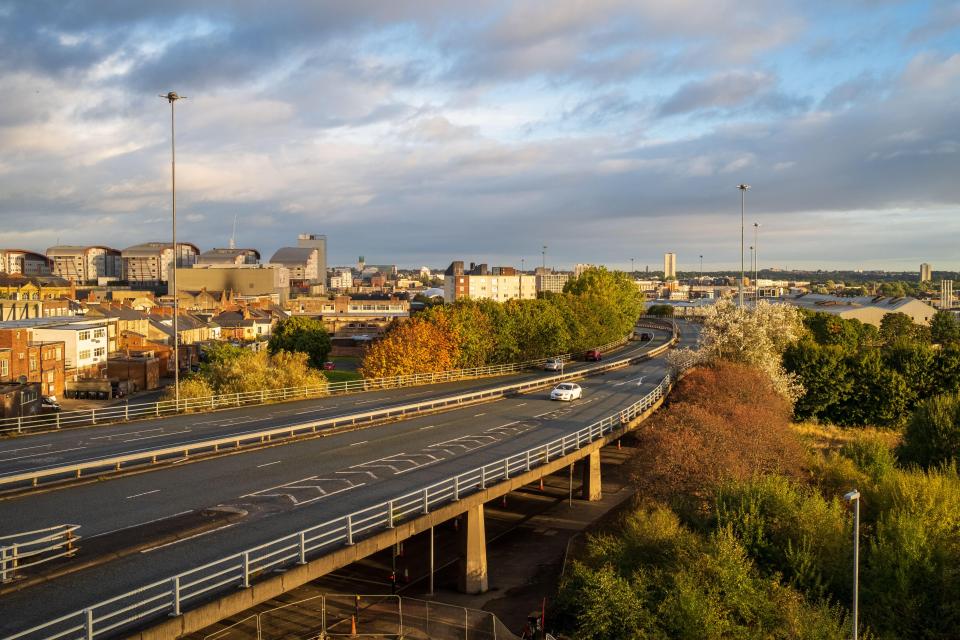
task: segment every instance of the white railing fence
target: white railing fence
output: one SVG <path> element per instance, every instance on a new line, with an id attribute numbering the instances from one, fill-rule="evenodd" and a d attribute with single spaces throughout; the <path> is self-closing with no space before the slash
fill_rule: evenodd
<path id="1" fill-rule="evenodd" d="M 672 377 L 667 373 L 653 390 L 629 406 L 573 433 L 374 505 L 257 546 L 109 599 L 12 635 L 7 640 L 34 639 L 52 640 L 69 639 L 94 640 L 132 629 L 164 615 L 180 615 L 184 606 L 196 605 L 213 598 L 219 593 L 238 588 L 247 588 L 259 578 L 279 569 L 303 563 L 374 534 L 395 527 L 397 523 L 416 518 L 493 485 L 567 455 L 620 429 L 652 407 L 668 393 L 672 385 Z"/>
<path id="2" fill-rule="evenodd" d="M 33 567 L 60 558 L 73 556 L 77 550 L 76 542 L 81 538 L 76 532 L 80 525 L 63 524 L 43 529 L 3 536 L 0 536 L 0 583 L 12 582 L 23 569 Z"/>
<path id="3" fill-rule="evenodd" d="M 101 408 L 6 418 L 0 419 L 0 435 L 120 422 L 199 411 L 205 411 L 288 400 L 363 392 L 456 381 L 474 378 L 506 375 L 532 368 L 542 367 L 547 361 L 557 358 L 568 361 L 578 354 L 561 354 L 554 356 L 516 363 L 379 378 L 332 382 L 324 386 L 266 389 L 198 398 L 141 403 L 124 403 Z M 628 337 L 597 347 L 601 352 L 616 348 L 628 342 Z"/>

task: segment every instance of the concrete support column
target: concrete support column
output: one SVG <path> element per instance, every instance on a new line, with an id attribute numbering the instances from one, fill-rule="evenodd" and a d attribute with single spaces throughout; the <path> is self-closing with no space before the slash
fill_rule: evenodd
<path id="1" fill-rule="evenodd" d="M 485 593 L 488 589 L 488 579 L 484 511 L 484 506 L 481 504 L 464 513 L 465 524 L 461 529 L 462 557 L 459 588 L 463 592 L 469 594 Z"/>
<path id="2" fill-rule="evenodd" d="M 591 453 L 582 460 L 583 469 L 582 492 L 582 499 L 590 501 L 597 501 L 602 498 L 601 479 L 600 450 Z"/>

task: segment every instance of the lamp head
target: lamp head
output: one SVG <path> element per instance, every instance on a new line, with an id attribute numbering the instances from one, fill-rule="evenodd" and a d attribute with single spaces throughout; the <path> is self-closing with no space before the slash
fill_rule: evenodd
<path id="1" fill-rule="evenodd" d="M 855 489 L 846 493 L 843 497 L 845 501 L 852 502 L 856 500 L 859 500 L 860 496 L 861 495 L 859 491 Z"/>
<path id="2" fill-rule="evenodd" d="M 737 188 L 742 191 L 745 191 L 751 188 L 750 185 L 742 183 L 742 184 L 737 185 Z"/>

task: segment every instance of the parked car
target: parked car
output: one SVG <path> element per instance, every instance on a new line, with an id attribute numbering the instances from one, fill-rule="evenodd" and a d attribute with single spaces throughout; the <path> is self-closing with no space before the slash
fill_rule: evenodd
<path id="1" fill-rule="evenodd" d="M 323 370 L 335 370 L 335 362 L 331 361 L 325 361 L 323 365 Z"/>
<path id="2" fill-rule="evenodd" d="M 562 371 L 564 366 L 564 361 L 560 358 L 552 358 L 547 361 L 544 366 L 544 371 Z"/>
<path id="3" fill-rule="evenodd" d="M 55 396 L 43 396 L 41 403 L 41 408 L 44 410 L 57 412 L 61 410 L 61 406 L 58 402 Z"/>
<path id="4" fill-rule="evenodd" d="M 599 350 L 594 349 L 586 352 L 585 355 L 585 361 L 599 361 L 603 358 Z"/>
<path id="5" fill-rule="evenodd" d="M 581 399 L 583 394 L 582 389 L 579 385 L 572 383 L 561 383 L 552 390 L 549 398 L 552 400 L 573 401 L 571 400 Z"/>

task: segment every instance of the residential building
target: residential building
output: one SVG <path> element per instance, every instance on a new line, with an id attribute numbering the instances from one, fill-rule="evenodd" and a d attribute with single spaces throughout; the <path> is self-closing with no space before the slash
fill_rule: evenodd
<path id="1" fill-rule="evenodd" d="M 573 277 L 578 278 L 585 272 L 590 269 L 596 266 L 592 264 L 582 263 L 578 263 L 574 266 Z"/>
<path id="2" fill-rule="evenodd" d="M 444 276 L 444 299 L 448 304 L 462 298 L 477 299 L 489 299 L 501 302 L 513 299 L 536 299 L 536 275 L 492 275 L 486 264 L 475 265 L 471 262 L 471 269 L 466 272 L 462 261 L 454 261 L 446 270 Z"/>
<path id="3" fill-rule="evenodd" d="M 110 352 L 112 354 L 125 349 L 132 334 L 147 337 L 149 329 L 150 319 L 146 313 L 131 306 L 114 302 L 107 302 L 100 304 L 88 305 L 85 317 L 90 318 L 100 318 L 111 319 L 116 322 L 116 339 Z"/>
<path id="4" fill-rule="evenodd" d="M 65 390 L 66 375 L 65 358 L 65 342 L 31 342 L 28 347 L 28 366 L 30 370 L 27 380 L 40 384 L 42 394 L 48 396 L 63 397 Z"/>
<path id="5" fill-rule="evenodd" d="M 42 254 L 27 250 L 17 249 L 0 249 L 0 271 L 10 274 L 21 274 L 27 276 L 51 276 L 51 267 L 50 260 Z"/>
<path id="6" fill-rule="evenodd" d="M 332 299 L 324 297 L 300 297 L 287 302 L 287 310 L 294 315 L 306 315 L 320 319 L 329 333 L 334 336 L 343 337 L 358 335 L 380 335 L 392 321 L 410 318 L 410 304 L 407 300 L 387 295 L 371 295 L 369 296 L 337 296 Z"/>
<path id="7" fill-rule="evenodd" d="M 15 383 L 6 383 L 0 384 L 0 418 L 23 417 L 40 413 L 42 395 L 39 383 L 28 383 L 23 384 Z"/>
<path id="8" fill-rule="evenodd" d="M 264 265 L 228 265 L 209 264 L 205 265 L 195 265 L 191 268 L 177 270 L 177 290 L 194 292 L 205 291 L 210 293 L 219 292 L 230 298 L 238 297 L 257 298 L 265 296 L 275 297 L 278 304 L 282 304 L 289 296 L 291 272 L 286 266 L 276 264 Z M 168 292 L 172 294 L 172 286 L 168 286 Z"/>
<path id="9" fill-rule="evenodd" d="M 35 318 L 0 323 L 0 347 L 12 348 L 12 360 L 21 372 L 26 367 L 26 376 L 31 377 L 31 362 L 27 361 L 31 344 L 42 347 L 48 344 L 61 344 L 63 349 L 58 358 L 55 350 L 51 359 L 63 362 L 65 380 L 69 382 L 82 378 L 97 378 L 102 376 L 105 369 L 108 353 L 112 352 L 111 345 L 115 343 L 117 321 L 107 318 L 68 317 L 54 318 Z M 43 360 L 42 348 L 38 358 L 38 366 Z M 38 371 L 44 371 L 40 366 Z"/>
<path id="10" fill-rule="evenodd" d="M 123 277 L 123 263 L 120 251 L 105 246 L 82 246 L 58 245 L 47 249 L 46 255 L 51 260 L 52 275 L 62 278 L 74 284 L 96 283 L 101 278 L 119 279 Z"/>
<path id="11" fill-rule="evenodd" d="M 245 306 L 241 309 L 222 312 L 213 317 L 212 321 L 219 326 L 221 340 L 234 340 L 244 342 L 269 339 L 276 320 L 274 316 L 269 312 L 249 306 Z"/>
<path id="12" fill-rule="evenodd" d="M 123 249 L 121 253 L 123 265 L 123 278 L 132 284 L 146 284 L 157 285 L 168 282 L 171 274 L 170 270 L 174 262 L 174 250 L 171 243 L 153 242 L 148 242 Z M 199 253 L 199 249 L 194 244 L 177 242 L 176 267 L 189 267 L 196 263 Z"/>
<path id="13" fill-rule="evenodd" d="M 299 286 L 315 282 L 320 278 L 319 263 L 319 251 L 314 247 L 283 247 L 276 251 L 270 260 L 270 264 L 283 267 L 289 270 L 289 280 L 292 287 L 295 283 Z M 327 273 L 323 271 L 324 279 Z"/>
<path id="14" fill-rule="evenodd" d="M 0 298 L 0 321 L 7 321 L 23 319 L 75 315 L 76 311 L 73 304 L 67 299 L 27 300 L 8 299 Z"/>
<path id="15" fill-rule="evenodd" d="M 570 274 L 560 273 L 544 273 L 535 276 L 536 290 L 538 293 L 543 292 L 562 293 L 564 286 L 570 278 Z"/>
<path id="16" fill-rule="evenodd" d="M 207 251 L 200 253 L 195 264 L 200 266 L 219 265 L 233 266 L 240 265 L 258 265 L 261 258 L 260 253 L 254 249 L 246 248 L 214 248 Z M 180 275 L 178 272 L 178 286 Z"/>
<path id="17" fill-rule="evenodd" d="M 181 312 L 177 316 L 177 324 L 178 344 L 183 345 L 192 345 L 210 340 L 210 330 L 206 321 L 194 314 Z M 174 333 L 173 324 L 173 309 L 169 307 L 155 307 L 149 315 L 149 325 L 147 329 L 147 338 L 153 341 L 172 345 Z"/>
<path id="18" fill-rule="evenodd" d="M 322 284 L 326 285 L 327 267 L 327 237 L 324 235 L 302 233 L 298 235 L 298 241 L 297 246 L 301 248 L 311 248 L 317 250 L 317 275 L 314 279 L 323 279 Z"/>
<path id="19" fill-rule="evenodd" d="M 14 274 L 0 273 L 0 298 L 15 300 L 46 300 L 63 298 L 74 299 L 76 295 L 76 287 L 64 279 L 51 276 L 26 276 L 22 274 Z"/>
<path id="20" fill-rule="evenodd" d="M 889 313 L 902 313 L 908 316 L 917 324 L 928 325 L 936 310 L 933 306 L 914 298 L 874 296 L 846 297 L 816 294 L 802 294 L 795 296 L 785 296 L 776 300 L 815 312 L 823 312 L 833 314 L 845 319 L 857 319 L 864 323 L 879 326 L 883 316 Z"/>
<path id="21" fill-rule="evenodd" d="M 922 263 L 920 266 L 920 282 L 928 282 L 932 281 L 932 268 L 930 264 L 926 263 Z"/>
<path id="22" fill-rule="evenodd" d="M 671 252 L 664 253 L 664 279 L 676 278 L 676 254 Z"/>
<path id="23" fill-rule="evenodd" d="M 332 290 L 343 290 L 353 288 L 353 281 L 352 270 L 347 268 L 336 269 L 336 275 L 330 276 L 329 281 L 329 288 Z"/>

